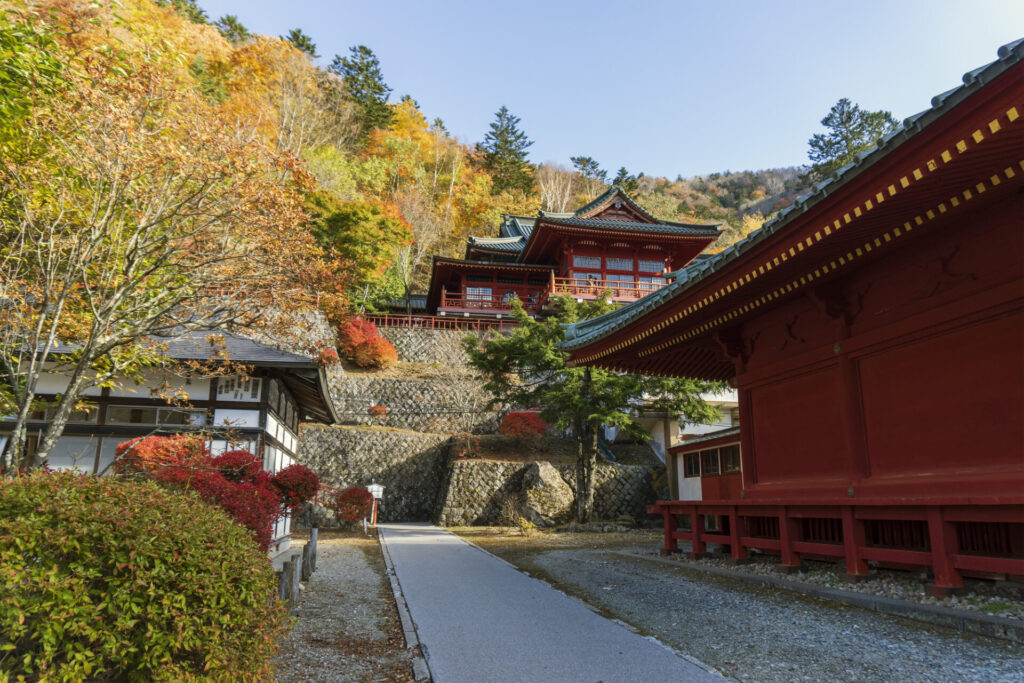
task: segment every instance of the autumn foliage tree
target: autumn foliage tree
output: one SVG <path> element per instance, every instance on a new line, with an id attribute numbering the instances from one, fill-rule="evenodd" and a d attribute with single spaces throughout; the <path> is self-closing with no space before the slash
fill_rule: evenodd
<path id="1" fill-rule="evenodd" d="M 334 277 L 312 235 L 293 226 L 306 224 L 301 197 L 312 181 L 292 155 L 269 146 L 260 136 L 240 133 L 190 82 L 188 72 L 177 63 L 143 58 L 129 43 L 58 51 L 65 79 L 45 102 L 36 104 L 18 125 L 0 157 L 0 299 L 0 387 L 17 419 L 6 465 L 19 462 L 43 364 L 67 376 L 69 382 L 37 447 L 37 462 L 44 463 L 84 389 L 138 374 L 163 360 L 154 339 L 194 330 L 252 329 L 268 325 L 266 311 L 284 299 L 297 308 L 314 305 L 313 289 Z M 88 34 L 71 34 L 60 24 L 51 27 L 57 40 L 87 42 Z M 48 15 L 26 16 L 23 23 L 42 22 Z"/>

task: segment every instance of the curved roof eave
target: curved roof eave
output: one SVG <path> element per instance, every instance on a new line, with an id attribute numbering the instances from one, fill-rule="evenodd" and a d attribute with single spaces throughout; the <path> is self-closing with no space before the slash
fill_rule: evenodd
<path id="1" fill-rule="evenodd" d="M 1012 66 L 1024 60 L 1024 37 L 998 48 L 996 61 L 963 74 L 963 84 L 932 97 L 932 108 L 905 119 L 901 128 L 879 139 L 876 146 L 857 155 L 854 162 L 835 171 L 831 177 L 815 185 L 811 194 L 798 200 L 745 239 L 709 258 L 697 261 L 675 273 L 675 281 L 667 286 L 616 310 L 595 318 L 566 326 L 565 340 L 559 346 L 564 350 L 573 351 L 603 338 L 640 318 L 667 298 L 676 296 L 737 259 L 744 253 L 776 233 L 840 188 L 849 183 L 895 149 L 918 134 L 921 130 Z"/>

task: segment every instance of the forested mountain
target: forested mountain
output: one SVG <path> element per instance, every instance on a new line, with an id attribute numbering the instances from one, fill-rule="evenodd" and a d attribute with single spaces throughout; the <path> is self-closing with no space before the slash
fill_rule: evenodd
<path id="1" fill-rule="evenodd" d="M 449 134 L 437 112 L 424 113 L 409 94 L 395 101 L 372 48 L 352 45 L 347 55 L 323 55 L 302 29 L 281 27 L 281 37 L 258 36 L 244 26 L 244 18 L 231 15 L 212 20 L 194 0 L 124 0 L 116 5 L 55 0 L 0 0 L 0 7 L 12 10 L 0 19 L 1 37 L 12 54 L 27 55 L 29 72 L 51 62 L 61 75 L 46 87 L 36 85 L 28 98 L 18 73 L 0 71 L 0 93 L 24 115 L 20 140 L 43 132 L 31 127 L 44 122 L 43 113 L 64 96 L 71 97 L 76 75 L 87 74 L 96 98 L 127 103 L 157 80 L 189 101 L 189 107 L 159 109 L 159 125 L 193 166 L 207 162 L 202 145 L 188 145 L 198 116 L 220 134 L 251 145 L 254 165 L 231 172 L 260 174 L 289 208 L 298 253 L 303 253 L 305 281 L 333 317 L 374 305 L 426 284 L 431 254 L 460 256 L 467 234 L 492 234 L 503 212 L 529 214 L 541 209 L 566 211 L 598 195 L 612 182 L 621 184 L 655 215 L 672 221 L 725 221 L 729 226 L 719 248 L 760 226 L 762 219 L 791 201 L 803 189 L 797 168 L 721 174 L 674 180 L 632 175 L 623 168 L 610 177 L 592 157 L 573 157 L 573 168 L 530 163 L 526 151 L 531 143 L 512 107 L 501 106 L 486 139 L 474 145 Z M 237 207 L 250 206 L 243 196 Z"/>

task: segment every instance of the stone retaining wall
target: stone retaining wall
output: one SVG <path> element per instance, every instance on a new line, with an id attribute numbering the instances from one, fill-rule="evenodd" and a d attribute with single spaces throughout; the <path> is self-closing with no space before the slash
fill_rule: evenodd
<path id="1" fill-rule="evenodd" d="M 414 432 L 377 428 L 303 426 L 297 461 L 316 471 L 323 484 L 336 487 L 363 486 L 375 482 L 386 486 L 379 516 L 380 521 L 429 521 L 434 514 L 438 492 L 444 487 L 449 437 L 443 434 Z"/>
<path id="2" fill-rule="evenodd" d="M 521 463 L 456 460 L 451 463 L 447 487 L 439 501 L 439 508 L 435 518 L 442 526 L 486 525 L 498 523 L 502 503 L 511 494 L 518 493 L 522 488 L 523 475 L 530 465 Z M 659 468 L 599 464 L 595 473 L 595 491 L 594 514 L 596 519 L 611 520 L 623 515 L 628 515 L 638 521 L 646 517 L 645 505 L 655 502 L 656 496 L 651 483 Z M 569 464 L 554 467 L 568 486 L 575 492 L 575 468 Z"/>
<path id="3" fill-rule="evenodd" d="M 486 409 L 491 396 L 473 376 L 453 372 L 424 379 L 404 379 L 350 374 L 346 376 L 334 375 L 330 377 L 331 392 L 341 425 L 372 425 L 434 433 L 452 434 L 466 432 L 478 434 L 495 432 L 504 413 Z M 387 416 L 377 417 L 369 415 L 370 406 L 385 406 L 388 410 Z"/>
<path id="4" fill-rule="evenodd" d="M 467 334 L 480 335 L 478 333 L 462 330 L 439 330 L 379 327 L 379 333 L 396 347 L 400 361 L 409 362 L 436 363 L 446 367 L 465 366 L 468 360 L 462 346 L 462 341 Z"/>

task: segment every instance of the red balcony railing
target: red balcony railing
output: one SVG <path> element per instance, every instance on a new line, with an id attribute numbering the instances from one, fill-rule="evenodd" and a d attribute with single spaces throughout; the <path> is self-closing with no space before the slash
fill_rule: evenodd
<path id="1" fill-rule="evenodd" d="M 668 283 L 640 282 L 623 282 L 611 280 L 595 280 L 583 278 L 566 278 L 553 278 L 550 296 L 556 296 L 561 295 L 585 298 L 596 298 L 608 291 L 613 299 L 637 299 L 665 287 Z"/>
<path id="2" fill-rule="evenodd" d="M 515 321 L 507 318 L 499 319 L 480 319 L 439 316 L 424 316 L 397 314 L 386 314 L 384 315 L 369 315 L 365 318 L 379 327 L 416 329 L 435 330 L 463 330 L 470 331 L 491 330 L 506 331 L 517 325 Z"/>
<path id="3" fill-rule="evenodd" d="M 501 313 L 512 310 L 512 303 L 516 297 L 508 294 L 487 296 L 459 293 L 451 293 L 444 291 L 442 295 L 439 310 L 446 309 L 455 309 L 460 311 Z M 536 311 L 541 297 L 541 291 L 537 293 L 519 298 L 525 310 L 529 312 Z"/>

